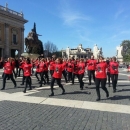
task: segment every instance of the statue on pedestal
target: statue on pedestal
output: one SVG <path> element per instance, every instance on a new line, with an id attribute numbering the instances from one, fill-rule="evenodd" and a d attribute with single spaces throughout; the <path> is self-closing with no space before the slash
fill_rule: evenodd
<path id="1" fill-rule="evenodd" d="M 95 44 L 93 48 L 93 54 L 95 58 L 96 59 L 98 59 L 101 55 L 102 57 L 102 48 L 99 49 L 96 44 Z"/>
<path id="2" fill-rule="evenodd" d="M 25 39 L 25 44 L 26 48 L 25 46 L 26 53 L 24 53 L 20 56 L 30 57 L 34 57 L 35 55 L 35 57 L 39 55 L 43 54 L 43 47 L 42 43 L 38 38 L 38 36 L 42 36 L 36 33 L 36 26 L 34 22 L 34 27 Z"/>
<path id="3" fill-rule="evenodd" d="M 116 48 L 117 52 L 117 58 L 123 58 L 122 54 L 123 48 L 122 44 L 121 46 L 119 46 Z"/>
<path id="4" fill-rule="evenodd" d="M 41 36 L 37 34 L 36 31 L 36 26 L 34 22 L 34 27 L 31 32 L 30 31 L 28 35 L 25 39 L 25 44 L 26 48 L 25 49 L 27 53 L 40 54 L 44 53 L 43 52 L 43 47 L 42 43 L 38 38 L 38 36 Z"/>

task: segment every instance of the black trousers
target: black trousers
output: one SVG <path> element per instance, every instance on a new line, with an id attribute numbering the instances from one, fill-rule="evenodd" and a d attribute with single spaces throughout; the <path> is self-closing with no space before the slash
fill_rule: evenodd
<path id="1" fill-rule="evenodd" d="M 68 81 L 71 81 L 72 79 L 72 72 L 68 72 Z"/>
<path id="2" fill-rule="evenodd" d="M 112 82 L 113 90 L 117 90 L 116 89 L 118 78 L 118 74 L 110 74 Z"/>
<path id="3" fill-rule="evenodd" d="M 73 73 L 72 76 L 72 84 L 74 84 L 74 81 L 76 75 L 79 81 L 79 74 L 77 74 Z"/>
<path id="4" fill-rule="evenodd" d="M 107 95 L 108 93 L 108 91 L 106 87 L 106 78 L 100 79 L 102 78 L 96 78 L 95 80 L 96 88 L 97 96 L 100 100 L 100 84 L 101 82 L 101 87 L 106 93 Z"/>
<path id="5" fill-rule="evenodd" d="M 80 88 L 83 89 L 84 83 L 83 81 L 84 73 L 83 74 L 79 74 L 79 78 Z"/>
<path id="6" fill-rule="evenodd" d="M 65 70 L 63 70 L 62 73 L 65 79 L 66 83 L 67 83 L 67 74 Z"/>
<path id="7" fill-rule="evenodd" d="M 49 83 L 49 80 L 48 71 L 44 71 L 45 78 L 47 79 L 47 83 Z"/>
<path id="8" fill-rule="evenodd" d="M 23 69 L 21 68 L 19 68 L 19 72 L 18 76 L 20 77 L 20 75 L 21 69 L 23 73 Z"/>
<path id="9" fill-rule="evenodd" d="M 38 73 L 40 76 L 40 73 L 39 72 L 35 72 L 35 75 L 38 81 L 39 81 Z"/>
<path id="10" fill-rule="evenodd" d="M 51 78 L 54 72 L 54 70 L 50 70 L 50 72 Z"/>
<path id="11" fill-rule="evenodd" d="M 44 78 L 45 72 L 44 71 L 40 73 L 41 77 L 41 82 L 40 80 L 41 87 L 42 85 L 44 80 L 44 84 L 46 84 L 46 82 Z"/>
<path id="12" fill-rule="evenodd" d="M 13 74 L 5 74 L 4 72 L 3 79 L 3 89 L 5 89 L 6 79 L 8 77 L 11 79 L 15 87 L 16 87 L 16 82 L 13 77 Z"/>
<path id="13" fill-rule="evenodd" d="M 23 86 L 24 84 L 24 83 L 26 80 L 26 76 L 23 75 L 22 82 Z M 30 79 L 30 83 L 32 84 L 32 80 L 30 76 L 29 75 Z"/>
<path id="14" fill-rule="evenodd" d="M 52 77 L 51 82 L 51 91 L 53 95 L 54 93 L 53 89 L 55 80 L 57 81 L 57 83 L 64 93 L 65 91 L 65 90 L 62 84 L 61 83 L 61 78 L 56 78 Z"/>
<path id="15" fill-rule="evenodd" d="M 31 86 L 31 77 L 29 76 L 24 76 L 24 77 L 26 81 L 26 83 L 24 91 L 26 92 L 27 87 L 29 86 L 31 91 L 32 87 Z"/>
<path id="16" fill-rule="evenodd" d="M 88 72 L 89 84 L 91 84 L 91 78 L 93 75 L 93 79 L 95 83 L 95 70 L 88 70 Z"/>
<path id="17" fill-rule="evenodd" d="M 107 72 L 107 78 L 109 86 L 110 86 L 110 72 Z"/>

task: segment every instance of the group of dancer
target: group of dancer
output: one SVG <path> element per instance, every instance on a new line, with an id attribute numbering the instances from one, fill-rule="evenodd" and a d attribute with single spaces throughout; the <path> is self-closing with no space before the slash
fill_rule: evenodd
<path id="1" fill-rule="evenodd" d="M 4 71 L 2 76 L 3 80 L 3 86 L 1 90 L 4 90 L 5 88 L 6 81 L 7 79 L 11 79 L 14 84 L 14 87 L 17 87 L 16 80 L 15 82 L 14 76 L 16 79 L 18 75 L 19 77 L 22 69 L 23 74 L 22 83 L 23 86 L 25 82 L 25 87 L 23 92 L 26 93 L 26 90 L 28 86 L 31 91 L 32 87 L 32 81 L 31 77 L 33 73 L 33 68 L 36 68 L 35 75 L 40 85 L 39 86 L 40 88 L 44 84 L 50 84 L 51 90 L 51 94 L 48 96 L 54 96 L 54 89 L 53 89 L 55 81 L 56 80 L 58 85 L 62 90 L 62 94 L 65 94 L 65 90 L 61 82 L 62 75 L 64 76 L 65 80 L 66 83 L 71 82 L 73 86 L 74 82 L 75 76 L 77 77 L 80 85 L 79 86 L 82 91 L 84 87 L 84 85 L 83 78 L 85 74 L 85 72 L 87 72 L 89 81 L 88 85 L 92 85 L 91 81 L 93 76 L 93 80 L 96 87 L 97 98 L 96 101 L 98 101 L 101 99 L 100 92 L 100 85 L 101 83 L 101 88 L 105 91 L 107 99 L 109 97 L 109 93 L 106 86 L 107 81 L 108 79 L 108 85 L 110 88 L 110 80 L 111 78 L 113 88 L 113 92 L 116 92 L 116 88 L 118 77 L 118 62 L 116 61 L 116 57 L 113 57 L 109 59 L 104 59 L 102 56 L 98 59 L 94 59 L 94 55 L 93 57 L 92 55 L 90 59 L 76 58 L 77 59 L 71 58 L 67 59 L 57 58 L 45 58 L 39 57 L 36 59 L 31 60 L 30 58 L 25 58 L 23 57 L 19 59 L 8 58 L 8 59 L 4 61 L 2 60 L 1 62 L 3 66 Z M 49 73 L 50 72 L 51 80 L 49 83 Z"/>

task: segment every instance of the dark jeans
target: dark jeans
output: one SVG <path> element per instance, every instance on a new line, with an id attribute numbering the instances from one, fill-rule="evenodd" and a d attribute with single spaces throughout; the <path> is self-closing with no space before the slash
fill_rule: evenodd
<path id="1" fill-rule="evenodd" d="M 84 84 L 83 80 L 84 74 L 79 74 L 79 78 L 80 88 L 83 89 Z"/>
<path id="2" fill-rule="evenodd" d="M 101 82 L 101 87 L 106 93 L 107 95 L 108 93 L 108 91 L 106 87 L 106 78 L 100 79 L 102 78 L 96 78 L 95 80 L 96 88 L 97 96 L 100 100 L 100 84 Z"/>
<path id="3" fill-rule="evenodd" d="M 13 74 L 5 74 L 4 72 L 3 79 L 3 89 L 5 89 L 6 79 L 8 77 L 11 79 L 14 84 L 15 88 L 16 86 L 16 82 L 13 77 Z"/>
<path id="4" fill-rule="evenodd" d="M 35 72 L 35 75 L 38 81 L 39 81 L 38 73 L 40 76 L 40 73 L 39 72 Z"/>
<path id="5" fill-rule="evenodd" d="M 113 90 L 116 90 L 117 82 L 118 78 L 118 74 L 110 74 L 112 82 L 113 88 Z"/>
<path id="6" fill-rule="evenodd" d="M 88 70 L 88 72 L 89 84 L 91 84 L 91 78 L 93 75 L 93 79 L 95 83 L 95 70 Z"/>
<path id="7" fill-rule="evenodd" d="M 26 80 L 26 76 L 23 75 L 22 81 L 22 85 L 24 85 L 24 83 Z M 30 79 L 30 83 L 32 84 L 32 80 L 30 76 L 29 75 Z"/>
<path id="8" fill-rule="evenodd" d="M 45 72 L 44 71 L 40 73 L 41 77 L 41 82 L 40 80 L 41 87 L 42 85 L 44 80 L 44 84 L 46 84 L 46 82 L 44 78 Z"/>
<path id="9" fill-rule="evenodd" d="M 74 73 L 72 75 L 72 84 L 74 84 L 74 81 L 76 75 L 79 81 L 79 75 Z"/>
<path id="10" fill-rule="evenodd" d="M 67 83 L 67 74 L 65 70 L 63 70 L 62 73 L 65 79 L 66 83 Z"/>
<path id="11" fill-rule="evenodd" d="M 49 83 L 49 80 L 48 71 L 44 71 L 45 78 L 47 79 L 47 83 Z"/>
<path id="12" fill-rule="evenodd" d="M 71 81 L 72 79 L 72 72 L 68 72 L 68 81 Z"/>
<path id="13" fill-rule="evenodd" d="M 26 83 L 24 91 L 26 92 L 26 90 L 29 84 L 30 90 L 32 89 L 31 84 L 31 77 L 29 76 L 24 76 L 24 77 L 26 81 Z"/>
<path id="14" fill-rule="evenodd" d="M 20 77 L 20 75 L 21 69 L 23 73 L 23 69 L 21 68 L 19 68 L 19 72 L 18 76 Z"/>
<path id="15" fill-rule="evenodd" d="M 53 89 L 55 80 L 57 81 L 57 83 L 64 93 L 65 89 L 64 90 L 63 85 L 61 83 L 61 78 L 56 78 L 52 77 L 51 82 L 51 91 L 53 95 L 54 93 Z"/>

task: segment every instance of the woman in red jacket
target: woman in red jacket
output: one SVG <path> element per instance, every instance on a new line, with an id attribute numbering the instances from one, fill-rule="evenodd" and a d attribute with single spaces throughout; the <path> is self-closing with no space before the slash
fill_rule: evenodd
<path id="1" fill-rule="evenodd" d="M 118 67 L 119 65 L 117 61 L 116 63 L 116 57 L 113 57 L 112 60 L 112 62 L 110 62 L 110 74 L 112 82 L 113 90 L 114 94 L 116 92 L 116 88 L 118 77 Z"/>
<path id="2" fill-rule="evenodd" d="M 62 83 L 61 85 L 62 70 L 63 70 L 62 67 L 62 59 L 61 58 L 57 58 L 56 61 L 56 63 L 54 65 L 54 72 L 52 76 L 51 83 L 51 95 L 48 96 L 54 96 L 54 93 L 53 88 L 55 80 L 57 80 L 57 83 L 62 90 L 62 94 L 66 93 L 65 92 L 65 88 L 64 90 Z"/>
<path id="3" fill-rule="evenodd" d="M 104 60 L 103 57 L 100 57 L 99 62 L 96 66 L 95 79 L 96 87 L 97 97 L 96 101 L 99 101 L 100 99 L 100 92 L 99 87 L 100 89 L 100 82 L 101 84 L 102 89 L 106 92 L 106 97 L 109 97 L 109 93 L 106 87 L 106 85 L 107 73 L 106 75 L 107 64 Z"/>
<path id="4" fill-rule="evenodd" d="M 80 89 L 83 90 L 84 83 L 83 80 L 85 69 L 85 65 L 84 60 L 85 59 L 81 58 L 79 63 L 78 66 L 79 71 L 78 72 L 80 85 Z"/>
<path id="5" fill-rule="evenodd" d="M 12 63 L 11 58 L 8 58 L 7 62 L 5 62 L 3 68 L 4 66 L 4 70 L 3 81 L 3 88 L 0 90 L 4 90 L 5 88 L 6 78 L 9 77 L 10 77 L 10 78 L 14 84 L 14 87 L 16 87 L 16 82 L 13 77 L 13 72 L 12 74 L 13 70 L 13 66 Z"/>
<path id="6" fill-rule="evenodd" d="M 29 85 L 30 89 L 31 90 L 32 90 L 31 83 L 31 76 L 30 78 L 31 74 L 32 65 L 29 58 L 28 59 L 27 57 L 26 62 L 23 66 L 23 72 L 26 82 L 25 88 L 23 92 L 26 93 L 27 86 Z"/>

